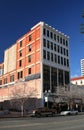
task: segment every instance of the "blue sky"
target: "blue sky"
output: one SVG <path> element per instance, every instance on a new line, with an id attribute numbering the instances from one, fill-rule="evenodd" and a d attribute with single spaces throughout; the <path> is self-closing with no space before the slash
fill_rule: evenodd
<path id="1" fill-rule="evenodd" d="M 84 8 L 84 0 L 0 0 L 0 63 L 3 62 L 4 50 L 8 48 L 13 44 L 14 44 L 16 40 L 27 32 L 29 31 L 29 29 L 40 21 L 43 21 L 53 27 L 62 32 L 70 37 L 70 63 L 71 77 L 78 76 L 82 75 L 81 74 L 80 69 L 80 61 L 83 57 L 84 59 L 84 35 L 82 34 L 80 34 L 80 24 L 83 23 L 84 23 L 84 20 L 81 15 L 82 15 L 82 11 Z"/>

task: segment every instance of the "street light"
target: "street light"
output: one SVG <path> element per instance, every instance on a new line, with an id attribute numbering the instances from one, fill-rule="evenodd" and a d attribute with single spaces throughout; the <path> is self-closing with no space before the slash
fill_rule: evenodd
<path id="1" fill-rule="evenodd" d="M 49 107 L 48 104 L 49 100 L 49 96 L 51 92 L 51 90 L 45 90 L 45 101 L 47 104 L 47 109 Z"/>

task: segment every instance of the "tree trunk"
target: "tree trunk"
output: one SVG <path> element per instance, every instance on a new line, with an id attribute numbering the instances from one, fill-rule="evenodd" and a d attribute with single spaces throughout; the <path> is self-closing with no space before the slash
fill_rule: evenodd
<path id="1" fill-rule="evenodd" d="M 24 114 L 23 112 L 24 108 L 23 110 L 23 103 L 21 106 L 21 114 L 22 118 Z"/>

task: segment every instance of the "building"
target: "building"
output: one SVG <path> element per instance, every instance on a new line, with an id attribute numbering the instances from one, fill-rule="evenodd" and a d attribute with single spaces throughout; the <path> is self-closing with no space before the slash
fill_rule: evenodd
<path id="1" fill-rule="evenodd" d="M 48 25 L 43 22 L 40 22 L 34 26 L 30 29 L 30 31 L 20 38 L 9 48 L 5 50 L 4 55 L 4 61 L 1 65 L 0 63 L 0 96 L 1 96 L 0 100 L 2 101 L 2 97 L 3 97 L 3 101 L 11 98 L 8 95 L 14 85 L 16 80 L 23 79 L 27 84 L 28 82 L 28 87 L 33 87 L 37 89 L 39 94 L 40 95 L 36 98 L 42 99 L 40 101 L 40 105 L 43 105 L 45 91 L 51 91 L 51 93 L 56 93 L 58 87 L 68 85 L 70 82 L 70 75 L 69 56 L 69 37 L 65 35 L 57 30 Z"/>
<path id="2" fill-rule="evenodd" d="M 71 78 L 71 82 L 72 84 L 80 86 L 84 86 L 84 76 L 79 76 L 81 77 L 77 77 Z"/>
<path id="3" fill-rule="evenodd" d="M 81 59 L 81 75 L 84 76 L 84 59 Z"/>

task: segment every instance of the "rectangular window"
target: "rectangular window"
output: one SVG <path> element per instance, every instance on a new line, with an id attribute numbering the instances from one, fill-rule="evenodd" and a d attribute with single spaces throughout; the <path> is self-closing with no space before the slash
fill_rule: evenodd
<path id="1" fill-rule="evenodd" d="M 54 34 L 54 39 L 56 42 L 56 34 Z"/>
<path id="2" fill-rule="evenodd" d="M 68 50 L 66 50 L 66 56 L 70 55 L 68 54 Z"/>
<path id="3" fill-rule="evenodd" d="M 28 58 L 28 62 L 31 62 L 31 55 L 29 55 Z"/>
<path id="4" fill-rule="evenodd" d="M 19 51 L 19 55 L 21 58 L 22 54 L 22 50 Z"/>
<path id="5" fill-rule="evenodd" d="M 32 45 L 29 45 L 28 48 L 29 53 L 32 49 Z"/>
<path id="6" fill-rule="evenodd" d="M 58 64 L 60 64 L 60 56 L 58 56 Z"/>
<path id="7" fill-rule="evenodd" d="M 13 82 L 14 80 L 14 75 L 11 75 L 10 78 L 10 82 Z"/>
<path id="8" fill-rule="evenodd" d="M 46 47 L 46 39 L 43 39 L 43 46 Z"/>
<path id="9" fill-rule="evenodd" d="M 63 65 L 63 57 L 61 57 L 61 65 Z"/>
<path id="10" fill-rule="evenodd" d="M 56 51 L 56 44 L 54 44 L 54 51 Z"/>
<path id="11" fill-rule="evenodd" d="M 47 52 L 47 60 L 50 60 L 50 52 Z"/>
<path id="12" fill-rule="evenodd" d="M 61 54 L 63 54 L 63 48 L 61 46 L 60 50 L 61 48 Z"/>
<path id="13" fill-rule="evenodd" d="M 57 36 L 57 41 L 59 44 L 59 36 Z"/>
<path id="14" fill-rule="evenodd" d="M 29 41 L 33 40 L 32 39 L 32 35 L 29 35 Z"/>
<path id="15" fill-rule="evenodd" d="M 60 51 L 60 46 L 58 44 L 58 54 Z"/>
<path id="16" fill-rule="evenodd" d="M 66 39 L 66 47 L 68 47 L 68 41 Z"/>
<path id="17" fill-rule="evenodd" d="M 43 58 L 46 59 L 46 50 L 43 50 Z"/>
<path id="18" fill-rule="evenodd" d="M 43 31 L 43 35 L 46 35 L 46 29 L 44 27 Z"/>
<path id="19" fill-rule="evenodd" d="M 65 39 L 63 39 L 63 45 L 65 45 Z"/>
<path id="20" fill-rule="evenodd" d="M 49 41 L 47 39 L 47 48 L 49 48 Z"/>
<path id="21" fill-rule="evenodd" d="M 2 85 L 2 80 L 0 80 L 0 85 Z"/>
<path id="22" fill-rule="evenodd" d="M 22 41 L 20 41 L 20 47 L 22 47 Z"/>
<path id="23" fill-rule="evenodd" d="M 66 59 L 64 57 L 64 64 L 66 67 Z"/>
<path id="24" fill-rule="evenodd" d="M 67 67 L 69 67 L 69 59 L 67 59 Z"/>
<path id="25" fill-rule="evenodd" d="M 50 34 L 51 39 L 53 39 L 53 33 L 51 31 Z"/>
<path id="26" fill-rule="evenodd" d="M 64 47 L 64 55 L 66 55 L 66 51 Z"/>
<path id="27" fill-rule="evenodd" d="M 19 67 L 23 66 L 22 65 L 22 60 L 20 60 L 19 63 Z"/>
<path id="28" fill-rule="evenodd" d="M 49 30 L 47 30 L 47 37 L 49 37 Z"/>
<path id="29" fill-rule="evenodd" d="M 18 72 L 18 79 L 23 78 L 23 71 L 19 71 L 21 72 Z"/>
<path id="30" fill-rule="evenodd" d="M 31 74 L 31 68 L 28 68 L 28 74 Z"/>
<path id="31" fill-rule="evenodd" d="M 7 78 L 4 79 L 4 84 L 8 83 L 7 82 Z"/>
<path id="32" fill-rule="evenodd" d="M 51 61 L 53 61 L 53 53 L 51 53 Z"/>
<path id="33" fill-rule="evenodd" d="M 58 55 L 54 54 L 54 62 L 57 63 L 57 56 Z"/>
<path id="34" fill-rule="evenodd" d="M 62 37 L 60 37 L 60 42 L 62 45 Z"/>
<path id="35" fill-rule="evenodd" d="M 53 42 L 51 42 L 51 50 L 53 50 Z"/>

